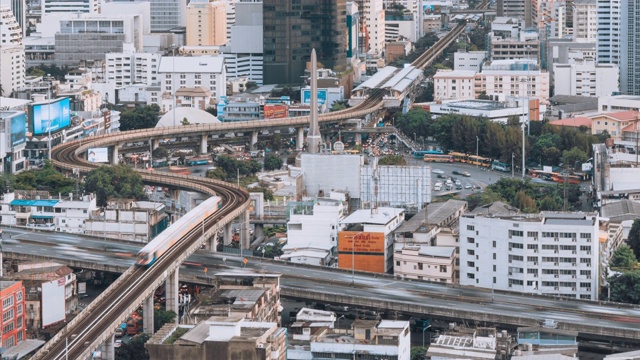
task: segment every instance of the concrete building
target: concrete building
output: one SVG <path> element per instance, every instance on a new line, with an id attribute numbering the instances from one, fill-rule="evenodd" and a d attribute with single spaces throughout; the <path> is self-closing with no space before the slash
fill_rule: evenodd
<path id="1" fill-rule="evenodd" d="M 362 167 L 360 171 L 361 183 L 360 187 L 361 191 L 359 196 L 361 208 L 373 208 L 377 206 L 412 208 L 420 210 L 427 204 L 431 202 L 431 175 L 430 168 L 425 166 L 399 166 L 377 165 L 377 159 L 374 159 L 372 165 Z"/>
<path id="2" fill-rule="evenodd" d="M 88 217 L 85 221 L 85 234 L 98 237 L 105 237 L 147 243 L 169 226 L 169 218 L 164 210 L 165 206 L 161 203 L 143 201 L 121 200 L 113 200 L 108 203 L 107 208 L 94 210 L 92 213 L 88 213 Z"/>
<path id="3" fill-rule="evenodd" d="M 235 12 L 234 23 L 226 22 L 229 29 L 229 40 L 226 46 L 220 48 L 225 59 L 226 70 L 228 78 L 248 77 L 249 81 L 253 81 L 260 85 L 263 84 L 263 5 L 261 1 L 243 1 L 232 3 Z"/>
<path id="4" fill-rule="evenodd" d="M 300 263 L 316 265 L 330 265 L 336 253 L 336 247 L 338 243 L 338 233 L 340 229 L 340 222 L 345 217 L 346 211 L 342 201 L 326 198 L 318 198 L 311 202 L 296 202 L 287 204 L 289 212 L 287 227 L 287 243 L 283 249 L 285 253 L 281 257 L 295 263 Z"/>
<path id="5" fill-rule="evenodd" d="M 0 82 L 2 85 L 2 92 L 1 96 L 10 96 L 15 91 L 23 87 L 25 83 L 25 52 L 24 45 L 4 44 L 0 46 Z"/>
<path id="6" fill-rule="evenodd" d="M 182 87 L 177 90 L 175 95 L 176 107 L 189 107 L 196 108 L 201 110 L 205 110 L 216 105 L 212 98 L 212 94 L 209 90 L 202 87 L 202 86 L 198 86 L 193 88 L 186 87 Z"/>
<path id="7" fill-rule="evenodd" d="M 623 131 L 627 126 L 632 125 L 635 127 L 640 118 L 640 114 L 635 110 L 625 110 L 627 111 L 622 111 L 603 113 L 598 114 L 590 117 L 592 121 L 591 132 L 595 135 L 600 134 L 606 130 L 614 140 L 623 140 Z"/>
<path id="8" fill-rule="evenodd" d="M 392 42 L 396 41 L 407 40 L 413 43 L 418 39 L 416 33 L 417 29 L 413 14 L 407 13 L 408 14 L 390 16 L 386 15 L 384 24 L 385 30 L 385 42 Z"/>
<path id="9" fill-rule="evenodd" d="M 27 310 L 25 288 L 21 281 L 0 281 L 0 298 L 2 302 L 2 319 L 0 319 L 0 326 L 3 330 L 0 339 L 3 349 L 9 349 L 15 346 L 22 341 L 27 339 L 26 334 L 27 323 L 26 319 Z"/>
<path id="10" fill-rule="evenodd" d="M 453 359 L 465 358 L 474 359 L 494 359 L 499 356 L 498 341 L 507 341 L 505 334 L 497 333 L 495 329 L 489 328 L 481 328 L 477 329 L 462 329 L 467 331 L 458 333 L 454 332 L 438 335 L 435 341 L 431 341 L 426 355 L 432 358 L 446 360 Z M 511 350 L 506 348 L 505 355 Z M 500 338 L 496 337 L 500 334 Z"/>
<path id="11" fill-rule="evenodd" d="M 319 2 L 310 0 L 303 0 L 299 3 L 284 2 L 277 0 L 263 0 L 264 42 L 264 77 L 263 82 L 267 84 L 280 83 L 299 83 L 310 57 L 311 50 L 315 48 L 317 55 L 317 60 L 327 68 L 346 64 L 346 35 L 347 31 L 346 14 L 346 0 L 323 0 Z M 384 43 L 384 27 L 376 33 L 381 47 Z M 380 25 L 384 22 L 384 11 L 376 14 L 382 17 Z M 299 8 L 309 9 L 300 13 Z"/>
<path id="12" fill-rule="evenodd" d="M 381 56 L 384 49 L 385 37 L 385 12 L 383 2 L 383 0 L 370 0 L 361 2 L 362 6 L 359 7 L 361 13 L 366 27 L 368 41 L 367 46 L 367 53 L 376 56 Z"/>
<path id="13" fill-rule="evenodd" d="M 49 14 L 70 13 L 79 13 L 98 14 L 100 11 L 101 0 L 72 0 L 68 1 L 62 0 L 41 0 L 41 15 L 44 16 Z"/>
<path id="14" fill-rule="evenodd" d="M 553 64 L 554 95 L 560 95 L 581 96 L 596 97 L 607 96 L 619 91 L 618 84 L 618 66 L 615 64 L 597 64 L 593 61 L 574 61 L 564 64 Z"/>
<path id="15" fill-rule="evenodd" d="M 226 317 L 214 316 L 193 326 L 186 327 L 174 324 L 168 325 L 154 335 L 145 345 L 151 360 L 194 359 L 214 358 L 224 360 L 240 359 L 247 360 L 286 360 L 287 329 L 278 327 L 278 323 L 270 322 L 256 322 L 248 321 L 240 317 Z M 179 328 L 189 330 L 172 342 L 167 343 L 166 339 Z"/>
<path id="16" fill-rule="evenodd" d="M 375 320 L 364 320 L 356 319 L 352 325 L 352 332 L 347 334 L 337 333 L 328 333 L 312 340 L 310 344 L 311 359 L 332 358 L 349 359 L 353 357 L 360 359 L 381 357 L 389 359 L 410 360 L 410 338 L 409 321 Z"/>
<path id="17" fill-rule="evenodd" d="M 511 96 L 531 98 L 537 98 L 542 103 L 548 103 L 549 95 L 549 73 L 543 71 L 532 61 L 522 61 L 502 60 L 500 61 L 493 61 L 485 64 L 479 78 L 476 82 L 475 87 L 477 94 L 483 92 L 487 94 L 503 94 L 506 96 Z"/>
<path id="18" fill-rule="evenodd" d="M 385 45 L 385 63 L 391 63 L 408 55 L 413 49 L 413 44 L 408 41 L 399 41 L 395 42 L 390 42 Z"/>
<path id="19" fill-rule="evenodd" d="M 354 268 L 358 270 L 382 273 L 388 273 L 392 271 L 393 265 L 393 231 L 404 222 L 404 209 L 382 207 L 374 209 L 367 209 L 357 210 L 340 222 L 340 226 L 344 229 L 338 233 L 338 267 L 342 269 L 350 269 Z"/>
<path id="20" fill-rule="evenodd" d="M 158 73 L 158 68 L 160 60 L 160 55 L 156 54 L 131 51 L 125 52 L 117 52 L 105 54 L 105 81 L 114 84 L 116 88 L 119 88 L 134 84 L 140 84 L 151 85 L 159 82 Z"/>
<path id="21" fill-rule="evenodd" d="M 434 87 L 434 100 L 449 100 L 456 99 L 460 100 L 475 99 L 477 95 L 475 90 L 476 70 L 438 70 L 433 77 Z"/>
<path id="22" fill-rule="evenodd" d="M 600 262 L 599 255 L 599 221 L 597 213 L 556 213 L 545 212 L 538 214 L 526 214 L 508 215 L 499 213 L 486 215 L 466 214 L 460 218 L 460 284 L 484 288 L 590 300 L 598 299 Z"/>
<path id="23" fill-rule="evenodd" d="M 435 118 L 443 115 L 452 113 L 477 117 L 482 117 L 494 122 L 506 124 L 511 117 L 518 117 L 522 123 L 529 120 L 536 121 L 541 121 L 544 113 L 545 106 L 539 104 L 538 100 L 522 98 L 514 98 L 510 97 L 501 101 L 487 100 L 456 100 L 444 101 L 439 104 L 434 104 L 430 105 L 430 112 Z"/>
<path id="24" fill-rule="evenodd" d="M 538 15 L 537 12 L 537 0 L 497 0 L 497 16 L 502 17 L 504 16 L 508 17 L 524 19 L 527 27 L 535 26 L 536 20 Z"/>
<path id="25" fill-rule="evenodd" d="M 405 279 L 414 279 L 432 281 L 451 284 L 455 282 L 455 270 L 456 248 L 424 245 L 396 244 L 394 252 L 394 274 Z"/>
<path id="26" fill-rule="evenodd" d="M 22 45 L 22 30 L 17 20 L 10 7 L 4 5 L 0 5 L 0 30 L 1 34 L 0 41 L 0 46 L 11 45 Z"/>
<path id="27" fill-rule="evenodd" d="M 628 95 L 611 95 L 609 96 L 603 96 L 598 98 L 598 104 L 597 111 L 602 113 L 606 112 L 625 111 L 631 110 L 634 111 L 640 111 L 640 96 Z"/>
<path id="28" fill-rule="evenodd" d="M 574 0 L 573 3 L 574 7 L 573 14 L 573 38 L 575 42 L 588 43 L 596 43 L 597 25 L 598 18 L 597 9 L 597 0 Z"/>
<path id="29" fill-rule="evenodd" d="M 131 43 L 138 52 L 143 49 L 144 21 L 139 14 L 124 14 L 117 17 L 106 17 L 74 18 L 59 21 L 60 30 L 55 35 L 55 63 L 59 66 L 77 66 L 81 61 L 98 60 L 103 61 L 107 53 L 113 52 L 118 53 L 123 52 L 125 43 Z"/>
<path id="30" fill-rule="evenodd" d="M 224 65 L 224 59 L 220 56 L 202 56 L 200 57 L 161 57 L 160 64 L 158 70 L 158 75 L 160 79 L 162 91 L 171 94 L 175 93 L 180 88 L 189 88 L 202 87 L 210 91 L 214 101 L 219 101 L 222 96 L 226 96 L 226 73 Z"/>
<path id="31" fill-rule="evenodd" d="M 75 200 L 71 197 L 70 199 L 64 201 L 60 201 L 53 206 L 56 216 L 54 220 L 56 231 L 80 234 L 85 234 L 86 228 L 85 223 L 89 217 L 90 214 L 97 209 L 95 194 L 90 194 Z"/>
<path id="32" fill-rule="evenodd" d="M 186 46 L 217 46 L 224 45 L 227 41 L 226 8 L 225 4 L 221 1 L 196 0 L 190 2 L 187 6 Z"/>
<path id="33" fill-rule="evenodd" d="M 187 0 L 150 0 L 151 24 L 151 32 L 156 33 L 164 33 L 169 32 L 173 29 L 186 26 L 186 16 Z"/>
<path id="34" fill-rule="evenodd" d="M 620 42 L 620 60 L 619 64 L 620 70 L 620 89 L 623 94 L 632 95 L 640 95 L 640 40 L 636 37 L 640 30 L 640 5 L 637 1 L 631 0 L 623 0 L 620 2 L 621 8 L 621 28 L 620 35 L 622 39 Z"/>
<path id="35" fill-rule="evenodd" d="M 487 58 L 487 51 L 463 51 L 459 50 L 454 53 L 454 71 L 469 71 L 480 72 L 482 69 L 482 65 Z"/>
<path id="36" fill-rule="evenodd" d="M 603 63 L 620 64 L 621 56 L 621 42 L 623 34 L 622 27 L 622 0 L 597 0 L 596 8 L 597 14 L 596 47 L 597 54 L 596 63 Z"/>

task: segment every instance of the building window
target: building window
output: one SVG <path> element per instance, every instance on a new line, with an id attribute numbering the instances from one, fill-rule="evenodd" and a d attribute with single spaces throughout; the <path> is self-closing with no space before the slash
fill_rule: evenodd
<path id="1" fill-rule="evenodd" d="M 471 273 L 468 273 L 467 276 L 467 278 L 471 279 L 475 279 L 475 274 Z"/>
<path id="2" fill-rule="evenodd" d="M 5 298 L 2 302 L 3 306 L 2 307 L 3 309 L 7 309 L 8 307 L 13 306 L 14 302 L 14 300 L 13 296 L 12 296 Z"/>
<path id="3" fill-rule="evenodd" d="M 472 225 L 467 225 L 467 230 L 472 231 L 474 230 L 474 226 Z"/>
<path id="4" fill-rule="evenodd" d="M 418 270 L 423 270 L 423 264 L 422 263 L 418 263 Z"/>
<path id="5" fill-rule="evenodd" d="M 442 273 L 446 273 L 447 271 L 447 266 L 445 265 L 440 265 L 440 272 Z"/>
<path id="6" fill-rule="evenodd" d="M 400 266 L 400 261 L 396 261 L 396 266 Z"/>

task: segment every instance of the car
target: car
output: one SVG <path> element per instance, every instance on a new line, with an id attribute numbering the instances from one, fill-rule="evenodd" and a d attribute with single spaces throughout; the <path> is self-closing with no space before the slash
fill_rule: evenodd
<path id="1" fill-rule="evenodd" d="M 462 190 L 462 185 L 461 184 L 457 184 L 456 186 L 456 190 Z"/>
<path id="2" fill-rule="evenodd" d="M 463 187 L 465 187 L 465 189 L 470 189 L 473 187 L 469 184 L 467 184 Z"/>
<path id="3" fill-rule="evenodd" d="M 462 172 L 457 170 L 453 170 L 452 173 L 455 175 L 462 175 Z"/>
<path id="4" fill-rule="evenodd" d="M 444 174 L 444 171 L 439 169 L 433 169 L 432 172 L 436 174 Z"/>
<path id="5" fill-rule="evenodd" d="M 444 179 L 447 177 L 442 174 L 438 174 L 437 177 L 437 178 Z"/>
<path id="6" fill-rule="evenodd" d="M 471 177 L 471 174 L 465 171 L 464 171 L 460 174 L 466 177 Z"/>
<path id="7" fill-rule="evenodd" d="M 122 346 L 123 342 L 122 339 L 117 339 L 114 343 L 114 348 L 118 348 Z"/>

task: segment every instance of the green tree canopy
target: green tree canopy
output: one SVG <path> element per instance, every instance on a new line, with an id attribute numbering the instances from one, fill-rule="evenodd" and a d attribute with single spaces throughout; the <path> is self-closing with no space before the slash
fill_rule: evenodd
<path id="1" fill-rule="evenodd" d="M 632 271 L 628 271 L 612 276 L 608 279 L 610 286 L 610 301 L 634 304 L 640 304 L 640 270 L 634 270 Z"/>
<path id="2" fill-rule="evenodd" d="M 277 170 L 282 168 L 283 162 L 283 160 L 279 157 L 273 154 L 267 154 L 264 159 L 264 169 L 267 171 Z"/>
<path id="3" fill-rule="evenodd" d="M 154 332 L 157 331 L 163 326 L 167 323 L 172 322 L 174 322 L 176 318 L 176 313 L 173 311 L 168 311 L 161 309 L 154 309 Z"/>
<path id="4" fill-rule="evenodd" d="M 633 223 L 630 231 L 628 236 L 627 243 L 632 250 L 637 260 L 640 254 L 640 219 L 635 219 Z"/>
<path id="5" fill-rule="evenodd" d="M 379 165 L 406 165 L 406 161 L 404 157 L 399 155 L 389 155 L 379 159 L 378 162 Z"/>
<path id="6" fill-rule="evenodd" d="M 564 150 L 562 157 L 563 163 L 567 166 L 574 167 L 577 162 L 582 163 L 586 162 L 588 159 L 588 154 L 583 150 L 577 147 L 574 147 L 569 150 Z"/>
<path id="7" fill-rule="evenodd" d="M 119 165 L 115 166 L 102 166 L 89 172 L 85 179 L 85 191 L 96 193 L 97 206 L 106 206 L 108 198 L 120 198 L 141 200 L 145 198 L 144 189 L 141 176 L 128 166 L 124 165 Z"/>
<path id="8" fill-rule="evenodd" d="M 151 105 L 147 105 L 137 108 L 124 110 L 120 116 L 120 130 L 123 131 L 152 128 L 155 127 L 159 119 L 160 108 L 156 103 Z"/>
<path id="9" fill-rule="evenodd" d="M 148 360 L 149 356 L 148 352 L 144 346 L 145 343 L 152 337 L 148 334 L 144 333 L 135 336 L 127 343 L 123 343 L 120 347 L 116 349 L 116 358 L 120 360 Z"/>
<path id="10" fill-rule="evenodd" d="M 634 268 L 637 264 L 637 259 L 633 251 L 629 245 L 623 244 L 619 248 L 615 250 L 612 256 L 609 264 L 610 268 L 614 268 L 617 270 L 630 270 Z"/>
<path id="11" fill-rule="evenodd" d="M 31 170 L 17 174 L 14 179 L 13 184 L 13 188 L 17 190 L 42 190 L 49 191 L 52 195 L 63 194 L 67 194 L 73 191 L 75 186 L 76 182 L 73 178 L 67 177 L 55 170 L 51 162 L 47 160 L 41 170 Z M 8 180 L 11 182 L 9 178 L 5 176 L 4 181 Z"/>

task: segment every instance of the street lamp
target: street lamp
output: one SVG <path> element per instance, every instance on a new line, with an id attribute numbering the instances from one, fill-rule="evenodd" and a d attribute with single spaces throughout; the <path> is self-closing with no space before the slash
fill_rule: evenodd
<path id="1" fill-rule="evenodd" d="M 51 114 L 51 81 L 50 74 L 46 74 L 49 80 L 48 90 L 47 92 L 49 104 L 48 105 L 48 155 L 48 159 L 51 160 L 51 127 L 52 123 Z"/>
<path id="2" fill-rule="evenodd" d="M 476 136 L 476 157 L 480 156 L 479 155 L 479 138 L 480 137 Z M 479 161 L 480 160 L 476 159 L 476 164 L 478 168 L 479 165 Z"/>
<path id="3" fill-rule="evenodd" d="M 524 122 L 522 122 L 522 178 L 524 182 L 525 176 L 525 131 L 526 123 Z"/>
<path id="4" fill-rule="evenodd" d="M 176 105 L 176 97 L 175 80 L 176 82 L 175 75 L 175 49 L 176 45 L 172 43 L 171 48 L 172 46 L 172 87 L 171 85 L 172 93 L 172 99 L 173 121 L 173 125 L 175 128 L 176 124 L 176 109 L 175 111 Z"/>
<path id="5" fill-rule="evenodd" d="M 514 178 L 514 162 L 515 154 L 516 153 L 512 152 L 512 167 L 511 178 Z"/>
<path id="6" fill-rule="evenodd" d="M 341 315 L 341 316 L 337 318 L 337 328 L 340 329 L 340 319 L 346 318 L 345 317 L 345 315 Z"/>

